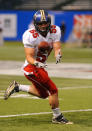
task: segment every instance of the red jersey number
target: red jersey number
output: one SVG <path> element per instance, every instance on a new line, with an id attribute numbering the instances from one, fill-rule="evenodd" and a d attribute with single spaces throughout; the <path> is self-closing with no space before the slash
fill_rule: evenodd
<path id="1" fill-rule="evenodd" d="M 28 32 L 32 33 L 33 37 L 33 38 L 37 38 L 39 35 L 35 30 L 31 30 Z"/>
<path id="2" fill-rule="evenodd" d="M 51 27 L 51 33 L 56 33 L 56 27 L 57 26 L 53 25 Z"/>

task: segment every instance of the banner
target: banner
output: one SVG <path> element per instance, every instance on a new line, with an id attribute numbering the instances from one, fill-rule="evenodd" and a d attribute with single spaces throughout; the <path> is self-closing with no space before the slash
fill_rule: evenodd
<path id="1" fill-rule="evenodd" d="M 15 37 L 17 36 L 17 15 L 15 14 L 0 14 L 0 21 L 2 21 L 3 35 L 5 37 L 12 37 L 10 38 Z"/>
<path id="2" fill-rule="evenodd" d="M 90 39 L 90 35 L 92 31 L 92 15 L 74 15 L 74 25 L 73 32 L 76 39 L 77 40 L 84 41 L 88 41 Z"/>

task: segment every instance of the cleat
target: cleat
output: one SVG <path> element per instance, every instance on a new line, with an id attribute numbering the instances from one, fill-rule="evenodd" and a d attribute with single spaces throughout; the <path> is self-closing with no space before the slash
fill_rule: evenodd
<path id="1" fill-rule="evenodd" d="M 13 81 L 10 86 L 6 89 L 4 96 L 4 98 L 6 101 L 9 97 L 10 96 L 14 93 L 17 92 L 19 92 L 19 84 L 15 81 Z"/>
<path id="2" fill-rule="evenodd" d="M 62 114 L 60 115 L 59 116 L 55 118 L 54 116 L 52 119 L 52 123 L 57 124 L 72 124 L 74 123 L 69 121 L 65 118 L 64 117 Z"/>

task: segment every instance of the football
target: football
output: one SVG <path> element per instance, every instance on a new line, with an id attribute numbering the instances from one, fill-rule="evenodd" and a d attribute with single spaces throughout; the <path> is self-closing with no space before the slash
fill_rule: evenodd
<path id="1" fill-rule="evenodd" d="M 38 48 L 41 52 L 48 51 L 49 51 L 50 47 L 48 43 L 48 42 L 43 41 L 39 43 Z"/>

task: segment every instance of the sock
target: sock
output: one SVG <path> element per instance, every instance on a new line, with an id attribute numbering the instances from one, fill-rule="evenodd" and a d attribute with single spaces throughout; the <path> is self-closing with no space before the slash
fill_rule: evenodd
<path id="1" fill-rule="evenodd" d="M 28 85 L 19 85 L 19 91 L 29 92 L 30 88 L 30 86 Z"/>
<path id="2" fill-rule="evenodd" d="M 58 117 L 61 113 L 61 112 L 59 108 L 54 108 L 56 109 L 52 109 L 53 113 L 54 118 L 55 117 Z"/>

